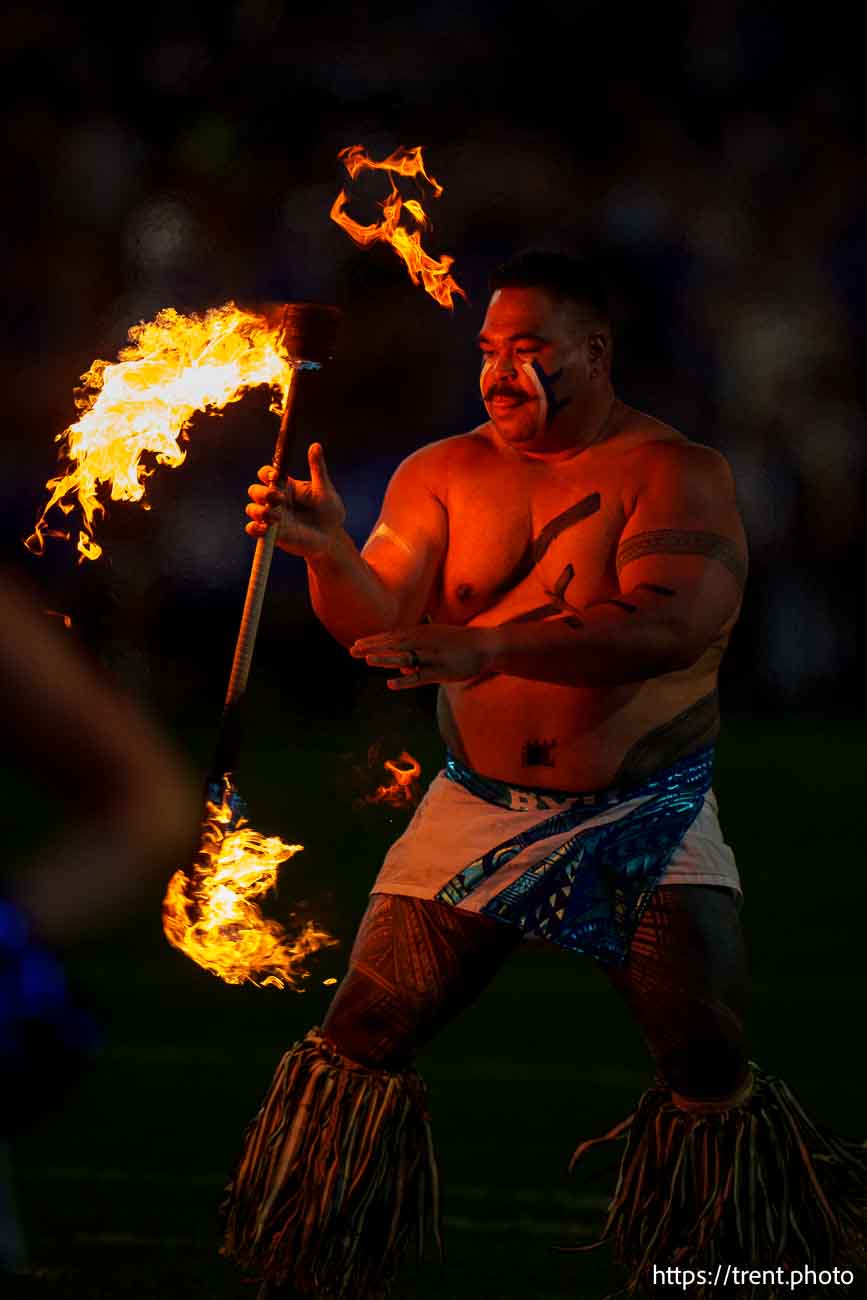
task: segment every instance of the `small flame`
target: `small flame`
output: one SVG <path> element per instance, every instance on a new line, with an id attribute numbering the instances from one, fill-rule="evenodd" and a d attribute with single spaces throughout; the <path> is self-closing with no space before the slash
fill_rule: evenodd
<path id="1" fill-rule="evenodd" d="M 466 299 L 466 294 L 449 273 L 455 259 L 445 255 L 437 260 L 428 255 L 421 245 L 421 230 L 428 227 L 427 213 L 417 199 L 402 200 L 392 175 L 390 195 L 381 203 L 384 218 L 381 222 L 365 226 L 355 221 L 344 212 L 349 199 L 345 190 L 341 191 L 331 208 L 330 216 L 360 246 L 365 247 L 375 242 L 389 243 L 404 261 L 413 284 L 421 283 L 438 304 L 451 310 L 455 292 Z M 423 177 L 432 187 L 434 197 L 439 198 L 443 191 L 438 182 L 425 171 L 421 147 L 399 149 L 381 162 L 371 159 L 360 144 L 344 148 L 338 155 L 343 161 L 350 178 L 354 180 L 363 169 L 381 170 L 409 177 Z M 420 228 L 411 232 L 399 223 L 404 208 Z"/>
<path id="2" fill-rule="evenodd" d="M 47 616 L 56 617 L 61 619 L 65 628 L 70 630 L 73 626 L 73 621 L 70 614 L 59 611 L 47 609 L 43 611 Z"/>
<path id="3" fill-rule="evenodd" d="M 221 805 L 208 801 L 199 852 L 191 877 L 181 869 L 171 877 L 163 904 L 163 928 L 168 941 L 205 969 L 232 985 L 247 982 L 260 986 L 297 989 L 309 972 L 302 967 L 306 958 L 321 947 L 333 945 L 338 941 L 310 921 L 293 940 L 277 922 L 264 917 L 255 901 L 275 887 L 279 867 L 304 847 L 286 844 L 278 837 L 264 837 L 237 815 L 237 797 L 231 784 L 225 777 Z"/>
<path id="4" fill-rule="evenodd" d="M 93 539 L 94 521 L 105 513 L 105 487 L 113 501 L 140 501 L 154 467 L 143 458 L 152 456 L 157 464 L 179 467 L 185 459 L 186 430 L 197 412 L 221 410 L 253 387 L 267 385 L 275 392 L 271 410 L 282 410 L 295 370 L 279 347 L 281 324 L 241 309 L 231 302 L 200 315 L 183 316 L 170 307 L 159 312 L 153 321 L 131 327 L 129 341 L 114 364 L 97 359 L 83 376 L 76 398 L 79 419 L 56 437 L 66 470 L 45 484 L 50 496 L 25 544 L 33 553 L 42 554 L 46 535 L 69 540 L 69 532 L 47 527 L 45 518 L 55 506 L 67 515 L 78 505 L 84 524 L 78 535 L 79 562 L 97 559 L 102 549 Z"/>
<path id="5" fill-rule="evenodd" d="M 421 773 L 421 765 L 408 751 L 402 751 L 397 760 L 388 759 L 384 761 L 383 766 L 393 777 L 392 783 L 380 785 L 375 793 L 367 797 L 367 803 L 385 803 L 395 807 L 415 806 L 419 799 L 418 783 Z"/>

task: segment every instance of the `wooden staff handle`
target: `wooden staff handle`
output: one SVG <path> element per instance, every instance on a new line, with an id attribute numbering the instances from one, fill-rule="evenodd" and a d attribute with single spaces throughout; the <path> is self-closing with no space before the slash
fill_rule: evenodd
<path id="1" fill-rule="evenodd" d="M 276 540 L 278 525 L 274 523 L 257 541 L 252 562 L 245 601 L 224 706 L 228 710 L 245 692 Z M 293 371 L 282 413 L 277 441 L 271 463 L 278 482 L 283 476 L 283 468 L 297 392 L 297 372 Z"/>
<path id="2" fill-rule="evenodd" d="M 241 734 L 239 710 L 246 689 L 279 525 L 273 524 L 258 541 L 255 548 L 247 589 L 212 767 L 208 780 L 209 785 L 221 782 L 223 775 L 236 769 L 240 754 Z M 285 458 L 292 439 L 299 370 L 293 369 L 281 417 L 277 440 L 271 463 L 278 481 L 283 477 Z"/>

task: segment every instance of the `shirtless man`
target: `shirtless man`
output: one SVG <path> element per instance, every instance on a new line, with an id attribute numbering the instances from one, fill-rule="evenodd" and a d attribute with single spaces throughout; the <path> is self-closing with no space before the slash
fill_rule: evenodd
<path id="1" fill-rule="evenodd" d="M 739 884 L 733 857 L 720 834 L 710 782 L 712 746 L 718 732 L 717 673 L 742 600 L 747 549 L 729 469 L 720 455 L 618 400 L 611 383 L 612 335 L 604 295 L 592 270 L 562 255 L 528 253 L 499 269 L 481 332 L 481 388 L 489 419 L 472 432 L 425 446 L 400 464 L 388 487 L 379 521 L 360 554 L 343 528 L 344 510 L 318 444 L 309 449 L 310 480 L 278 488 L 266 468 L 250 491 L 248 534 L 277 526 L 277 545 L 306 560 L 315 614 L 352 655 L 391 673 L 393 691 L 439 684 L 439 726 L 450 755 L 405 833 L 388 854 L 357 937 L 348 969 L 322 1029 L 287 1054 L 236 1177 L 227 1250 L 294 1295 L 377 1295 L 432 1170 L 417 1152 L 430 1138 L 374 1106 L 371 1089 L 401 1078 L 410 1110 L 421 1085 L 409 1066 L 414 1051 L 479 993 L 523 935 L 548 939 L 599 958 L 636 1017 L 665 1084 L 641 1101 L 649 1115 L 668 1107 L 675 1154 L 696 1112 L 725 1112 L 736 1130 L 766 1108 L 767 1078 L 751 1071 L 742 1045 L 746 974 L 738 916 Z M 275 1121 L 310 1103 L 312 1077 L 350 1084 L 380 1118 L 384 1134 L 367 1164 L 386 1161 L 377 1213 L 401 1231 L 378 1239 L 368 1211 L 339 1194 L 325 1228 L 320 1199 L 298 1208 L 316 1168 L 345 1167 L 357 1134 L 333 1115 L 329 1149 L 301 1155 L 298 1132 L 270 1166 L 262 1155 Z M 637 1275 L 699 1233 L 701 1201 L 673 1212 L 667 1170 L 646 1153 L 653 1117 L 623 1157 L 659 1185 L 657 1225 L 646 1181 L 631 1179 L 640 1229 L 628 1204 L 613 1205 L 606 1231 Z M 661 1228 L 652 1260 L 646 1254 L 647 1224 Z M 715 1250 L 703 1239 L 704 1267 Z"/>

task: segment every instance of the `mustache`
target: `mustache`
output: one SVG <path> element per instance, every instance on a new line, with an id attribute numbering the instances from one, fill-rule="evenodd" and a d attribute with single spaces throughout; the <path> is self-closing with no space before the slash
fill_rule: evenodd
<path id="1" fill-rule="evenodd" d="M 518 389 L 513 389 L 502 386 L 493 386 L 485 393 L 485 401 L 489 402 L 499 397 L 525 401 L 531 400 L 529 396 L 525 391 Z"/>

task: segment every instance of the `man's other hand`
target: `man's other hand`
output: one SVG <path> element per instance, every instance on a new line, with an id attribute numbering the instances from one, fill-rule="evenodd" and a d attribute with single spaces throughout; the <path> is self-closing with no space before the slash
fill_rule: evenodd
<path id="1" fill-rule="evenodd" d="M 351 657 L 365 660 L 370 667 L 398 670 L 399 675 L 388 680 L 387 685 L 391 690 L 405 690 L 433 683 L 467 681 L 488 673 L 497 629 L 457 627 L 440 624 L 426 624 L 358 639 L 350 648 Z"/>

